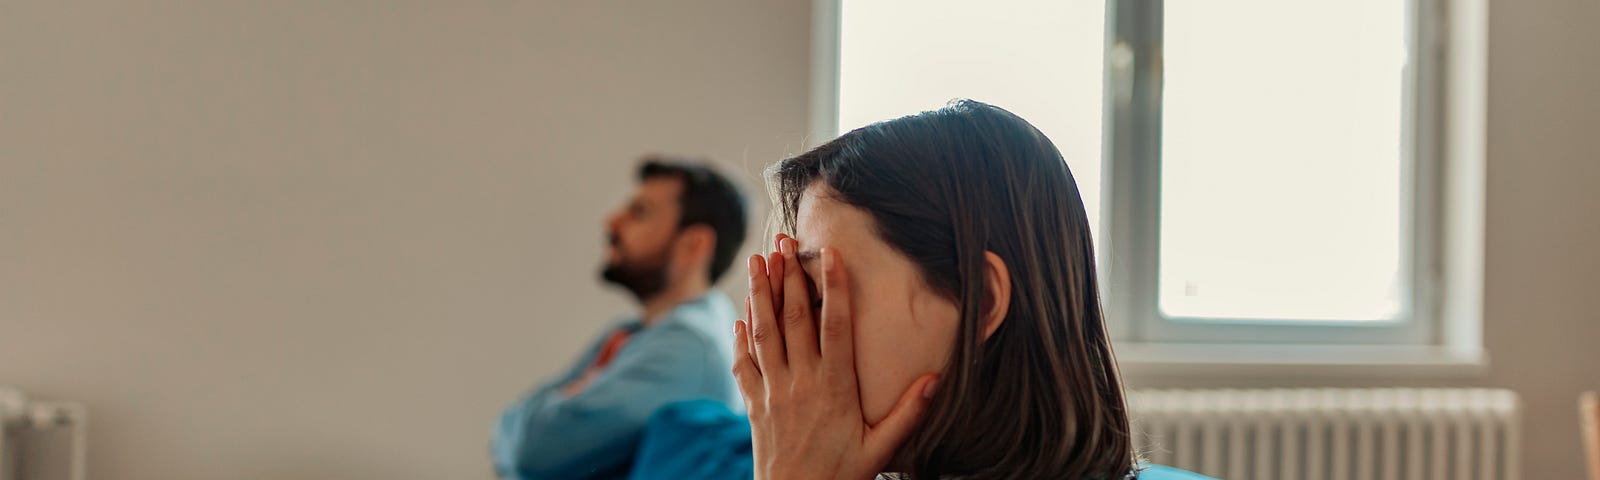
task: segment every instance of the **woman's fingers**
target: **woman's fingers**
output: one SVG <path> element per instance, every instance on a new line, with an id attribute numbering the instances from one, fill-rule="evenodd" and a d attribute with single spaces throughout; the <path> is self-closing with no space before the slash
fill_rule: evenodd
<path id="1" fill-rule="evenodd" d="M 751 315 L 749 326 L 756 356 L 757 364 L 765 376 L 770 376 L 784 372 L 787 364 L 783 336 L 778 326 L 773 304 L 765 258 L 760 255 L 752 255 L 749 260 L 750 277 Z"/>
<path id="2" fill-rule="evenodd" d="M 836 386 L 853 393 L 856 388 L 856 375 L 853 345 L 853 321 L 851 317 L 848 279 L 837 250 L 831 247 L 821 249 L 820 259 L 822 274 L 821 288 L 822 298 L 819 347 L 822 359 L 821 364 Z"/>
<path id="3" fill-rule="evenodd" d="M 864 439 L 866 452 L 870 457 L 886 462 L 912 432 L 926 413 L 928 402 L 936 391 L 939 378 L 936 374 L 927 374 L 918 378 L 902 395 L 898 402 L 884 419 L 877 424 L 869 427 Z"/>
<path id="4" fill-rule="evenodd" d="M 740 325 L 736 324 L 736 333 L 741 341 L 737 345 L 736 354 L 748 355 L 753 364 L 755 359 L 754 343 L 750 340 L 749 323 L 753 318 L 751 304 L 751 297 L 747 294 L 744 298 L 744 303 L 745 313 L 743 319 L 738 322 L 743 324 L 741 329 Z M 759 372 L 759 366 L 756 371 Z"/>
<path id="5" fill-rule="evenodd" d="M 764 400 L 764 384 L 761 379 L 760 371 L 755 362 L 749 353 L 751 347 L 750 343 L 747 323 L 741 319 L 735 323 L 736 350 L 732 372 L 737 381 L 738 387 L 746 402 L 747 411 L 757 406 L 753 403 Z"/>
<path id="6" fill-rule="evenodd" d="M 784 280 L 783 275 L 785 274 L 786 266 L 782 256 L 776 248 L 766 256 L 768 272 L 768 281 L 772 297 L 774 311 L 781 311 L 783 307 L 784 297 L 783 291 L 784 287 Z M 784 326 L 780 323 L 780 331 Z"/>
<path id="7" fill-rule="evenodd" d="M 789 238 L 789 235 L 779 234 L 773 236 L 773 250 L 770 254 L 766 254 L 766 266 L 770 279 L 773 284 L 773 308 L 782 309 L 782 301 L 784 301 L 784 266 L 779 260 L 782 256 L 782 250 L 784 250 L 784 238 Z"/>
<path id="8" fill-rule="evenodd" d="M 779 233 L 774 236 L 773 248 L 767 257 L 768 270 L 775 311 L 781 311 L 783 307 L 784 295 L 784 277 L 787 267 L 782 260 L 781 247 L 784 240 L 791 238 L 785 234 Z"/>
<path id="9" fill-rule="evenodd" d="M 809 369 L 815 364 L 819 355 L 819 349 L 816 333 L 816 326 L 813 320 L 812 305 L 806 282 L 805 274 L 799 262 L 797 242 L 791 238 L 780 238 L 780 251 L 783 264 L 783 298 L 781 312 L 781 327 L 784 333 L 788 361 L 792 367 Z"/>

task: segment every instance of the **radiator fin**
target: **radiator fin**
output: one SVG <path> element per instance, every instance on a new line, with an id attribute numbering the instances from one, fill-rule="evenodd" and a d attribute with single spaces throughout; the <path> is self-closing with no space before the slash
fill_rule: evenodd
<path id="1" fill-rule="evenodd" d="M 1495 389 L 1357 389 L 1155 390 L 1132 390 L 1129 398 L 1138 447 L 1149 461 L 1230 480 L 1275 479 L 1340 480 L 1375 479 L 1510 480 L 1518 478 L 1519 401 L 1512 391 Z"/>

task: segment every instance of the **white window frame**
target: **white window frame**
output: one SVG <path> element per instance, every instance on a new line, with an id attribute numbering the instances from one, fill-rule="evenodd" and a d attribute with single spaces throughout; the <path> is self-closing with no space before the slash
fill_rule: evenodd
<path id="1" fill-rule="evenodd" d="M 1160 229 L 1161 135 L 1161 84 L 1162 0 L 1112 1 L 1108 3 L 1106 86 L 1108 91 L 1105 168 L 1112 193 L 1106 240 L 1110 284 L 1116 286 L 1106 305 L 1119 326 L 1118 339 L 1150 342 L 1229 343 L 1372 344 L 1426 344 L 1434 342 L 1438 317 L 1431 289 L 1436 271 L 1437 189 L 1432 187 L 1436 169 L 1438 102 L 1425 93 L 1437 93 L 1435 67 L 1442 62 L 1443 45 L 1435 32 L 1435 0 L 1406 0 L 1409 61 L 1403 88 L 1402 179 L 1408 188 L 1402 210 L 1402 274 L 1405 278 L 1402 315 L 1393 322 L 1305 321 L 1176 318 L 1164 315 L 1158 308 L 1157 285 Z"/>
<path id="2" fill-rule="evenodd" d="M 1488 364 L 1481 337 L 1483 237 L 1483 142 L 1486 108 L 1486 0 L 1407 0 L 1412 67 L 1407 72 L 1403 145 L 1409 156 L 1403 178 L 1409 179 L 1408 203 L 1402 216 L 1408 228 L 1405 256 L 1412 288 L 1405 321 L 1385 326 L 1347 322 L 1282 323 L 1221 319 L 1191 320 L 1166 318 L 1159 313 L 1156 294 L 1159 223 L 1160 121 L 1159 24 L 1160 0 L 1107 0 L 1107 50 L 1104 137 L 1106 183 L 1100 261 L 1103 290 L 1109 325 L 1125 370 L 1164 373 L 1225 370 L 1238 373 L 1288 366 L 1303 374 L 1306 366 L 1322 366 L 1326 372 L 1398 375 L 1421 373 L 1450 376 L 1480 376 Z M 840 0 L 813 0 L 811 146 L 837 135 Z"/>

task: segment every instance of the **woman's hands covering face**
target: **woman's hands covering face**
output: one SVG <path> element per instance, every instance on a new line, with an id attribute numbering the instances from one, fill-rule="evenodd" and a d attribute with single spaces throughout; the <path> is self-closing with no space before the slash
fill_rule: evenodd
<path id="1" fill-rule="evenodd" d="M 755 477 L 766 480 L 801 479 L 867 479 L 880 472 L 923 416 L 927 401 L 936 386 L 937 375 L 920 376 L 902 395 L 889 415 L 873 426 L 863 419 L 854 353 L 854 330 L 847 276 L 837 249 L 823 248 L 811 262 L 821 302 L 816 308 L 796 240 L 779 234 L 777 242 L 778 251 L 766 257 L 755 255 L 749 259 L 750 292 L 746 299 L 746 320 L 735 323 L 737 346 L 733 371 L 746 404 L 752 429 Z"/>

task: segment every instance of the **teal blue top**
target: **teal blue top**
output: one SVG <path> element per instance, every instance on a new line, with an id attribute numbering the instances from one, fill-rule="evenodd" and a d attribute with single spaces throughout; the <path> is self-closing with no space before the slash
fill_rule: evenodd
<path id="1" fill-rule="evenodd" d="M 625 478 L 650 415 L 665 404 L 701 398 L 736 408 L 742 404 L 731 370 L 734 311 L 728 299 L 716 291 L 679 305 L 647 328 L 636 319 L 624 321 L 604 331 L 578 359 L 562 373 L 511 404 L 502 412 L 494 429 L 491 450 L 496 471 L 504 478 L 530 479 Z M 581 376 L 592 363 L 606 339 L 619 328 L 634 332 L 609 364 L 585 390 L 568 399 L 560 392 L 562 386 Z"/>
<path id="2" fill-rule="evenodd" d="M 1151 464 L 1142 464 L 1143 469 L 1137 477 L 1141 480 L 1216 480 L 1200 474 L 1171 467 Z"/>

